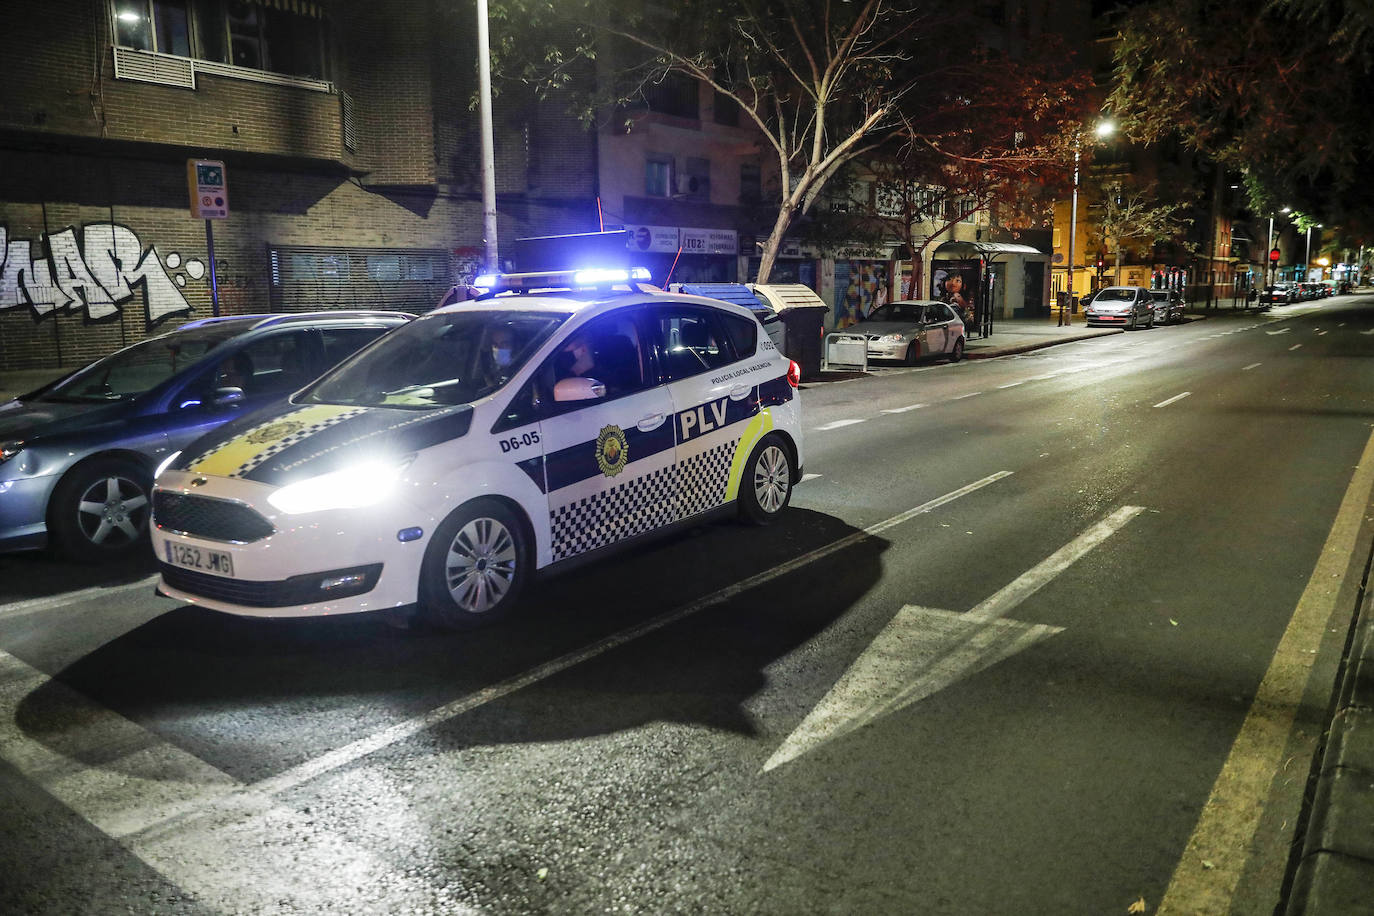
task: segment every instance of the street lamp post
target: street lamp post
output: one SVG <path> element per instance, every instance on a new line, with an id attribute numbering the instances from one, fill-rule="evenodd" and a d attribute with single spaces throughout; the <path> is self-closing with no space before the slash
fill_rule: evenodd
<path id="1" fill-rule="evenodd" d="M 1080 155 L 1082 131 L 1078 130 L 1074 136 L 1074 157 L 1073 184 L 1071 198 L 1071 209 L 1070 232 L 1068 255 L 1068 293 L 1072 304 L 1076 290 L 1075 278 L 1076 236 L 1078 197 L 1080 181 Z M 1100 138 L 1105 138 L 1114 132 L 1115 126 L 1112 121 L 1106 120 L 1096 124 L 1095 133 Z M 1066 323 L 1064 310 L 1060 308 L 1058 325 L 1062 326 Z"/>
<path id="2" fill-rule="evenodd" d="M 494 158 L 494 137 L 492 108 L 487 0 L 477 0 L 479 88 L 479 99 L 482 197 L 483 203 L 483 231 L 485 247 L 486 271 L 499 272 L 501 268 L 499 261 Z"/>

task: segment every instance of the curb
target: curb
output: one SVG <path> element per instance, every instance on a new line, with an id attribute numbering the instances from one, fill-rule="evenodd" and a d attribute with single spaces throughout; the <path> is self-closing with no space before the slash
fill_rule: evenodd
<path id="1" fill-rule="evenodd" d="M 1125 329 L 1115 328 L 1110 328 L 1090 333 L 1046 339 L 1023 344 L 1000 347 L 980 352 L 965 349 L 965 358 L 970 360 L 979 359 L 988 359 L 1017 354 L 1069 343 L 1122 333 Z"/>
<path id="2" fill-rule="evenodd" d="M 1369 590 L 1369 565 L 1367 561 L 1362 595 L 1339 677 L 1336 706 L 1320 756 L 1302 853 L 1295 871 L 1288 903 L 1283 912 L 1288 916 L 1374 916 L 1374 817 L 1374 591 Z"/>

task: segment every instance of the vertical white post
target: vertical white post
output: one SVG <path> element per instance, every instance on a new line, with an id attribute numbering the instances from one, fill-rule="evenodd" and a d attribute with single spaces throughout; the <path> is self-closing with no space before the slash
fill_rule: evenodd
<path id="1" fill-rule="evenodd" d="M 490 271 L 500 271 L 496 209 L 493 124 L 490 77 L 490 55 L 487 0 L 477 0 L 479 87 L 479 106 L 481 129 L 481 167 L 483 210 L 483 231 L 485 247 L 486 269 Z"/>

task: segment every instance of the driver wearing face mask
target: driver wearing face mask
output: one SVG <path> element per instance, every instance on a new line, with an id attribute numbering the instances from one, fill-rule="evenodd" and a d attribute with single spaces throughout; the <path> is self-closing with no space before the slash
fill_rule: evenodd
<path id="1" fill-rule="evenodd" d="M 513 363 L 515 352 L 515 342 L 514 335 L 508 327 L 498 327 L 493 329 L 490 335 L 486 359 L 489 368 L 488 373 L 492 384 L 502 384 L 509 376 L 509 368 Z"/>

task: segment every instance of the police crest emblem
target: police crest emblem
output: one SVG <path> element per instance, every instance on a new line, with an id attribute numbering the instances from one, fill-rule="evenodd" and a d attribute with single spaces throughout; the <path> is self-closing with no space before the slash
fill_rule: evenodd
<path id="1" fill-rule="evenodd" d="M 252 444 L 257 445 L 272 444 L 298 432 L 305 428 L 305 423 L 290 420 L 270 424 L 248 435 L 245 440 Z"/>
<path id="2" fill-rule="evenodd" d="M 628 460 L 628 443 L 624 432 L 616 425 L 607 425 L 601 429 L 596 442 L 596 459 L 601 472 L 608 477 L 614 477 L 622 471 Z"/>

